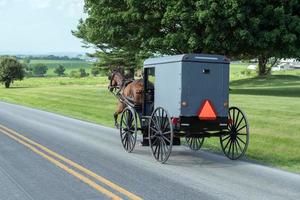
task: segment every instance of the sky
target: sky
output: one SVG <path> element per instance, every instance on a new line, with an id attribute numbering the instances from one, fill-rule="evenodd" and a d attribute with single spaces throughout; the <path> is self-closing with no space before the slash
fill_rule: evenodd
<path id="1" fill-rule="evenodd" d="M 77 29 L 78 20 L 84 16 L 83 10 L 84 0 L 0 0 L 0 53 L 27 53 L 40 54 L 66 52 L 76 52 L 83 53 L 88 51 L 84 48 L 82 48 L 82 42 L 71 34 L 71 30 Z"/>

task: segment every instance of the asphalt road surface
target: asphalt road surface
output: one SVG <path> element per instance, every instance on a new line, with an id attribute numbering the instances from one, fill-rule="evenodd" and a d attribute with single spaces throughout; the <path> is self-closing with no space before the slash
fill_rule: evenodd
<path id="1" fill-rule="evenodd" d="M 137 146 L 133 153 L 126 153 L 121 146 L 119 135 L 117 130 L 55 114 L 6 103 L 0 102 L 0 200 L 77 200 L 116 199 L 149 199 L 153 200 L 164 199 L 269 199 L 300 199 L 300 175 L 295 174 L 243 161 L 231 161 L 223 156 L 203 151 L 192 152 L 185 146 L 175 147 L 168 162 L 163 165 L 156 162 L 152 156 L 149 147 Z"/>

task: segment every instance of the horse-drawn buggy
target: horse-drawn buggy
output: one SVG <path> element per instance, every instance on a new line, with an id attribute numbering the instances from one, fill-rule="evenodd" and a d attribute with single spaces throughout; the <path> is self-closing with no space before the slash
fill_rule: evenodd
<path id="1" fill-rule="evenodd" d="M 227 157 L 234 160 L 243 156 L 247 149 L 249 141 L 249 126 L 245 114 L 237 107 L 229 107 L 229 61 L 226 57 L 217 55 L 197 54 L 188 54 L 148 59 L 144 63 L 143 79 L 134 81 L 126 81 L 118 72 L 114 72 L 110 78 L 111 82 L 109 88 L 120 101 L 118 109 L 114 117 L 117 121 L 117 114 L 122 112 L 119 126 L 122 145 L 126 151 L 132 152 L 136 144 L 137 138 L 137 133 L 140 131 L 143 137 L 142 146 L 150 146 L 153 155 L 156 160 L 162 163 L 167 162 L 172 150 L 172 146 L 182 144 L 180 138 L 184 137 L 188 146 L 193 150 L 200 150 L 205 138 L 214 137 L 219 137 L 221 146 L 224 153 Z"/>

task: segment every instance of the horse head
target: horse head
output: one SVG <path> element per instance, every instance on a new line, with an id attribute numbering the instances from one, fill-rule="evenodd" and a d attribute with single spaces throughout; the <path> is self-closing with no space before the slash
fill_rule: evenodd
<path id="1" fill-rule="evenodd" d="M 110 83 L 108 87 L 108 88 L 111 92 L 116 88 L 121 88 L 123 84 L 124 78 L 125 80 L 124 76 L 118 68 L 117 70 L 113 70 L 109 76 L 108 77 L 109 81 L 110 79 Z"/>

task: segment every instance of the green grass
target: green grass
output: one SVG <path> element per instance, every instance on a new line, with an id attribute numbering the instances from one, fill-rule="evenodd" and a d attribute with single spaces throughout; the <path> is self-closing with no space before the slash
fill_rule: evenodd
<path id="1" fill-rule="evenodd" d="M 250 125 L 250 144 L 247 153 L 247 158 L 255 161 L 295 172 L 300 173 L 300 71 L 287 71 L 275 72 L 274 75 L 263 78 L 258 78 L 253 76 L 253 72 L 247 74 L 242 72 L 246 69 L 246 64 L 231 65 L 231 86 L 230 105 L 240 107 L 247 115 Z M 104 125 L 113 126 L 113 120 L 112 115 L 114 111 L 116 100 L 107 90 L 107 77 L 101 77 L 94 78 L 89 77 L 81 79 L 61 78 L 33 78 L 27 79 L 21 82 L 15 82 L 12 89 L 8 89 L 0 88 L 0 100 L 11 102 L 38 108 L 98 123 Z M 210 138 L 205 141 L 205 147 L 221 153 L 220 145 L 217 138 Z"/>
<path id="2" fill-rule="evenodd" d="M 95 122 L 104 125 L 113 126 L 112 118 L 112 114 L 115 107 L 116 101 L 107 91 L 107 90 L 102 87 L 99 88 L 94 85 L 76 85 L 56 86 L 54 85 L 45 89 L 45 87 L 28 88 L 24 88 L 10 89 L 5 91 L 5 96 L 0 89 L 1 95 L 2 93 L 0 100 L 16 103 L 45 110 L 62 114 L 85 120 Z"/>
<path id="3" fill-rule="evenodd" d="M 31 67 L 39 63 L 46 64 L 44 65 L 48 66 L 47 76 L 55 76 L 54 70 L 57 66 L 62 65 L 64 66 L 66 70 L 65 73 L 68 74 L 72 71 L 74 70 L 76 71 L 81 68 L 85 68 L 88 73 L 90 73 L 90 71 L 92 64 L 91 62 L 82 61 L 70 60 L 31 60 L 29 66 Z"/>

